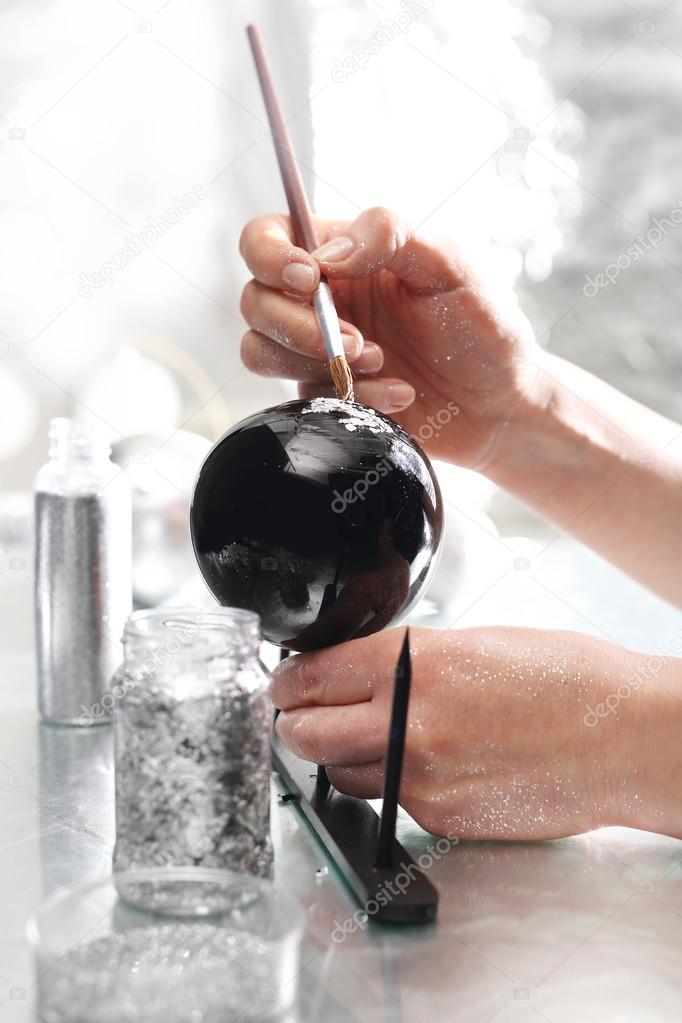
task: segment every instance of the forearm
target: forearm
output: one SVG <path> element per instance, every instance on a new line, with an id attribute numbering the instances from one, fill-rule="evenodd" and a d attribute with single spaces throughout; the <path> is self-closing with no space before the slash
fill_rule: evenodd
<path id="1" fill-rule="evenodd" d="M 533 388 L 533 397 L 526 401 L 516 417 L 501 429 L 495 451 L 484 471 L 494 481 L 671 602 L 682 604 L 682 428 L 620 393 L 589 374 L 555 357 L 546 355 Z"/>

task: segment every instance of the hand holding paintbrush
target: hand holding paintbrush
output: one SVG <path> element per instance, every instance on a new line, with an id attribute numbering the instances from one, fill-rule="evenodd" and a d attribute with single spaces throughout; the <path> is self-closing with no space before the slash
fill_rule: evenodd
<path id="1" fill-rule="evenodd" d="M 242 342 L 242 359 L 247 368 L 258 375 L 297 381 L 301 399 L 331 394 L 328 367 L 321 362 L 320 332 L 313 308 L 300 300 L 309 297 L 320 270 L 333 285 L 336 304 L 348 322 L 346 352 L 354 375 L 354 399 L 391 416 L 422 443 L 431 456 L 480 470 L 505 433 L 511 412 L 528 407 L 528 382 L 544 357 L 520 308 L 494 292 L 457 244 L 411 230 L 399 214 L 381 205 L 364 211 L 353 221 L 314 219 L 320 246 L 307 261 L 300 248 L 293 243 L 303 238 L 292 206 L 295 239 L 280 214 L 270 213 L 250 221 L 243 230 L 240 249 L 253 278 L 244 289 L 241 309 L 250 329 Z M 289 271 L 300 272 L 299 282 L 289 281 Z M 296 166 L 287 145 L 288 160 Z"/>

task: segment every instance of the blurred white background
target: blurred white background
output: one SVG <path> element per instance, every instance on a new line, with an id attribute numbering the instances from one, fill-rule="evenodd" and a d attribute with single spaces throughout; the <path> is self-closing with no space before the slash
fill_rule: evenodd
<path id="1" fill-rule="evenodd" d="M 214 439 L 248 412 L 294 395 L 293 385 L 251 377 L 239 363 L 239 294 L 247 275 L 236 250 L 242 224 L 257 213 L 283 208 L 282 190 L 243 29 L 247 19 L 259 22 L 268 44 L 301 165 L 319 213 L 352 217 L 369 204 L 395 205 L 426 230 L 445 231 L 478 252 L 502 286 L 515 285 L 543 343 L 672 416 L 682 417 L 679 276 L 682 272 L 682 233 L 673 228 L 626 265 L 630 241 L 677 207 L 680 138 L 677 113 L 682 85 L 682 6 L 606 0 L 582 8 L 551 0 L 483 0 L 466 6 L 442 0 L 152 0 L 6 0 L 0 13 L 0 452 L 6 544 L 13 513 L 8 491 L 27 492 L 45 455 L 48 418 L 59 413 L 95 419 L 120 447 L 140 435 L 152 469 L 186 503 L 192 478 L 186 463 L 173 468 L 174 442 L 180 429 Z M 514 531 L 520 511 L 471 474 L 448 473 L 443 480 L 459 506 L 490 509 L 502 529 Z M 610 264 L 619 265 L 615 282 L 590 293 L 584 283 Z M 163 466 L 151 456 L 165 447 Z"/>
<path id="2" fill-rule="evenodd" d="M 236 249 L 241 225 L 254 214 L 283 206 L 281 187 L 243 32 L 247 18 L 260 22 L 268 41 L 297 151 L 320 212 L 352 215 L 377 202 L 402 208 L 426 228 L 449 229 L 460 237 L 500 243 L 494 270 L 515 278 L 525 261 L 532 277 L 546 276 L 566 225 L 581 207 L 576 166 L 568 152 L 580 134 L 581 116 L 572 101 L 558 102 L 541 61 L 552 27 L 538 12 L 505 0 L 491 0 L 462 10 L 444 0 L 315 2 L 184 0 L 44 0 L 31 4 L 5 2 L 0 23 L 2 53 L 0 155 L 0 393 L 3 487 L 27 488 L 44 455 L 47 418 L 62 413 L 97 417 L 114 439 L 142 432 L 171 432 L 180 425 L 213 438 L 245 412 L 280 399 L 287 386 L 253 379 L 239 367 L 239 293 L 246 276 Z M 530 151 L 528 126 L 538 124 Z"/>

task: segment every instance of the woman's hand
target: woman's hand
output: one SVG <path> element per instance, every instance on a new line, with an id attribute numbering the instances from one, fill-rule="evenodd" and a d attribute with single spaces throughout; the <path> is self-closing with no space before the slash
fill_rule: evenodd
<path id="1" fill-rule="evenodd" d="M 273 214 L 249 222 L 242 233 L 241 251 L 254 277 L 243 290 L 242 311 L 251 329 L 242 340 L 242 361 L 256 373 L 298 380 L 302 396 L 331 393 L 322 340 L 310 301 L 322 270 L 332 284 L 345 335 L 346 352 L 355 375 L 357 399 L 394 416 L 433 456 L 478 470 L 670 601 L 682 605 L 679 524 L 682 512 L 682 433 L 680 426 L 650 411 L 569 363 L 542 351 L 512 296 L 490 292 L 465 257 L 448 242 L 429 241 L 409 232 L 394 213 L 378 207 L 362 213 L 354 223 L 317 220 L 320 247 L 313 256 L 292 244 L 289 218 Z"/>
<path id="2" fill-rule="evenodd" d="M 677 784 L 682 770 L 680 662 L 635 653 L 578 633 L 509 628 L 481 628 L 446 631 L 411 628 L 412 686 L 400 803 L 421 826 L 436 834 L 453 833 L 465 839 L 548 839 L 575 834 L 606 825 L 625 824 L 682 836 L 682 815 Z M 381 796 L 394 672 L 404 635 L 401 628 L 313 653 L 291 657 L 277 667 L 272 684 L 272 701 L 282 709 L 276 728 L 285 743 L 300 757 L 327 765 L 331 782 L 340 791 L 367 799 Z"/>
<path id="3" fill-rule="evenodd" d="M 250 328 L 242 343 L 242 361 L 257 374 L 298 380 L 301 397 L 332 393 L 321 336 L 310 300 L 321 270 L 331 282 L 341 321 L 346 353 L 356 378 L 356 398 L 393 416 L 435 456 L 482 470 L 493 452 L 499 431 L 514 419 L 536 387 L 536 375 L 528 356 L 540 357 L 532 331 L 512 296 L 494 299 L 462 254 L 446 241 L 428 241 L 410 232 L 395 214 L 381 207 L 363 212 L 354 223 L 315 220 L 321 246 L 313 256 L 293 245 L 289 217 L 275 214 L 260 217 L 245 225 L 239 248 L 254 278 L 244 288 L 241 307 Z"/>

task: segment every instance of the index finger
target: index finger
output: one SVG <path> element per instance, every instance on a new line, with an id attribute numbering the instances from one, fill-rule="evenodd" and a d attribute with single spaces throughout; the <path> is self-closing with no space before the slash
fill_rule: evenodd
<path id="1" fill-rule="evenodd" d="M 404 629 L 393 629 L 367 637 L 352 640 L 309 653 L 293 655 L 282 661 L 273 672 L 270 695 L 275 706 L 283 710 L 290 710 L 307 706 L 339 706 L 370 701 L 385 690 L 385 681 L 391 681 L 404 635 Z"/>
<path id="2" fill-rule="evenodd" d="M 294 235 L 290 216 L 272 213 L 249 220 L 242 232 L 239 245 L 240 252 L 254 278 L 267 286 L 303 294 L 311 294 L 319 283 L 319 264 L 305 249 L 294 245 Z M 340 221 L 331 221 L 313 218 L 318 241 L 322 244 L 330 238 L 342 234 L 348 224 Z"/>
<path id="3" fill-rule="evenodd" d="M 372 695 L 372 683 L 371 674 L 357 669 L 348 670 L 348 664 L 339 659 L 335 647 L 305 654 L 292 655 L 281 662 L 273 672 L 270 693 L 270 697 L 275 706 L 282 710 L 292 710 L 303 707 L 320 706 L 338 706 L 371 701 Z"/>

